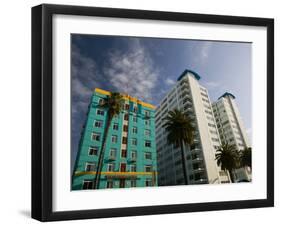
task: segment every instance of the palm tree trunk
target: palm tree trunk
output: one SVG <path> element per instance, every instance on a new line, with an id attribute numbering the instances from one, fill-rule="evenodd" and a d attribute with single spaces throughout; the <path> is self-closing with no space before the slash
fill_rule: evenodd
<path id="1" fill-rule="evenodd" d="M 187 173 L 185 158 L 184 151 L 183 143 L 181 140 L 180 145 L 181 151 L 182 165 L 184 178 L 185 184 L 186 185 L 188 184 Z"/>
<path id="2" fill-rule="evenodd" d="M 112 119 L 112 118 L 110 115 L 106 124 L 105 131 L 102 142 L 102 146 L 101 148 L 97 166 L 95 178 L 94 185 L 94 189 L 99 189 L 101 173 L 103 164 L 105 150 L 106 142 L 107 137 L 109 129 Z"/>
<path id="3" fill-rule="evenodd" d="M 229 170 L 229 172 L 231 183 L 235 183 L 235 180 L 234 175 L 232 170 Z"/>

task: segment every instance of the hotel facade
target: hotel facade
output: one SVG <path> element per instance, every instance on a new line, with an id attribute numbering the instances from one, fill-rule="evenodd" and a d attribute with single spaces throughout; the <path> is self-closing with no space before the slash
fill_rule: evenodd
<path id="1" fill-rule="evenodd" d="M 155 108 L 154 106 L 127 95 L 123 95 L 124 104 L 120 114 L 112 119 L 107 135 L 105 143 L 105 152 L 101 172 L 99 189 L 108 188 L 121 188 L 136 187 L 157 186 L 157 170 L 155 134 Z M 92 96 L 87 115 L 87 119 L 82 132 L 72 178 L 72 190 L 93 189 L 94 183 L 96 176 L 96 171 L 98 160 L 100 154 L 108 116 L 106 108 L 101 107 L 101 103 L 112 94 L 110 92 L 96 88 Z"/>
<path id="2" fill-rule="evenodd" d="M 215 154 L 216 150 L 221 144 L 220 138 L 214 116 L 210 99 L 206 88 L 199 84 L 200 76 L 196 73 L 189 70 L 185 70 L 178 79 L 175 85 L 162 100 L 156 109 L 156 115 L 155 119 L 156 125 L 156 137 L 158 173 L 158 180 L 159 186 L 184 184 L 183 171 L 181 161 L 180 148 L 167 144 L 167 133 L 163 126 L 165 122 L 164 118 L 166 117 L 169 111 L 176 108 L 181 110 L 189 116 L 195 129 L 195 136 L 194 143 L 190 146 L 184 146 L 186 169 L 188 177 L 188 184 L 210 184 L 227 183 L 230 181 L 229 174 L 219 168 L 215 160 Z"/>

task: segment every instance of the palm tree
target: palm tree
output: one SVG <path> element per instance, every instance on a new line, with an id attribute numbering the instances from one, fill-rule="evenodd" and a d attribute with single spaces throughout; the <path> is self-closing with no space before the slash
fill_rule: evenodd
<path id="1" fill-rule="evenodd" d="M 180 146 L 181 150 L 182 166 L 185 183 L 186 184 L 188 184 L 187 174 L 184 149 L 184 144 L 187 145 L 191 145 L 193 142 L 194 137 L 193 135 L 194 129 L 191 124 L 191 121 L 186 114 L 177 109 L 168 112 L 168 116 L 164 119 L 167 122 L 162 126 L 167 130 L 168 134 L 167 139 L 169 144 L 173 144 L 177 146 L 177 147 Z"/>
<path id="2" fill-rule="evenodd" d="M 227 171 L 229 172 L 231 181 L 233 183 L 234 181 L 233 170 L 237 168 L 239 161 L 239 156 L 237 150 L 236 150 L 234 145 L 230 145 L 226 143 L 227 144 L 222 145 L 219 149 L 216 150 L 215 159 L 217 161 L 217 165 L 221 167 L 222 170 Z"/>
<path id="3" fill-rule="evenodd" d="M 108 133 L 113 117 L 119 115 L 122 109 L 123 103 L 123 96 L 119 93 L 110 93 L 112 94 L 108 96 L 104 99 L 103 103 L 99 104 L 99 106 L 106 109 L 107 111 L 107 119 L 105 127 L 105 130 L 102 142 L 102 144 L 98 161 L 96 173 L 95 178 L 94 189 L 99 189 L 100 179 L 104 158 L 105 149 Z"/>
<path id="4" fill-rule="evenodd" d="M 240 163 L 241 167 L 245 167 L 247 166 L 251 168 L 252 166 L 252 158 L 251 147 L 247 147 L 249 148 L 246 148 L 240 152 Z"/>

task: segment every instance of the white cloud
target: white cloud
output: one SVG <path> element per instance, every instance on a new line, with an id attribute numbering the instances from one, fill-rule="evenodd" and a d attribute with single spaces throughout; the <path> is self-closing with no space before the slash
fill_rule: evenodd
<path id="1" fill-rule="evenodd" d="M 212 44 L 211 42 L 203 42 L 202 46 L 201 44 L 200 57 L 201 55 L 201 60 L 206 60 L 209 56 L 209 54 Z"/>
<path id="2" fill-rule="evenodd" d="M 174 85 L 176 82 L 173 80 L 169 78 L 168 77 L 165 81 L 165 84 L 169 86 Z"/>
<path id="3" fill-rule="evenodd" d="M 155 68 L 154 62 L 152 60 L 149 53 L 140 42 L 138 39 L 134 39 L 129 42 L 130 43 L 127 50 L 123 52 L 119 51 L 113 51 L 108 54 L 108 60 L 106 64 L 103 69 L 103 72 L 108 79 L 111 84 L 117 91 L 127 93 L 132 96 L 136 97 L 149 102 L 152 100 L 153 96 L 152 91 L 156 84 L 159 74 L 159 70 Z"/>
<path id="4" fill-rule="evenodd" d="M 209 81 L 211 82 L 206 82 L 202 83 L 205 85 L 203 86 L 207 86 L 205 87 L 209 89 L 214 89 L 219 87 L 222 85 L 218 82 Z"/>
<path id="5" fill-rule="evenodd" d="M 194 65 L 198 65 L 202 66 L 206 63 L 210 56 L 210 54 L 212 47 L 212 42 L 208 41 L 197 41 L 199 42 L 191 46 L 188 46 L 186 50 L 188 54 L 189 57 L 193 57 L 191 59 Z"/>

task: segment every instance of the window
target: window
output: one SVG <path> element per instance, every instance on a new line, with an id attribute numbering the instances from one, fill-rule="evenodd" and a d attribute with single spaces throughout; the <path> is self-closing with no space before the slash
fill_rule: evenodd
<path id="1" fill-rule="evenodd" d="M 132 129 L 132 133 L 137 134 L 137 127 L 133 127 Z"/>
<path id="2" fill-rule="evenodd" d="M 132 159 L 136 159 L 137 157 L 137 152 L 135 151 L 131 151 L 131 157 Z"/>
<path id="3" fill-rule="evenodd" d="M 113 182 L 114 181 L 111 180 L 107 181 L 107 188 L 113 188 Z"/>
<path id="4" fill-rule="evenodd" d="M 123 130 L 124 132 L 128 132 L 128 125 L 123 125 Z"/>
<path id="5" fill-rule="evenodd" d="M 216 138 L 212 138 L 212 141 L 217 142 L 219 142 L 219 139 Z"/>
<path id="6" fill-rule="evenodd" d="M 100 141 L 101 137 L 102 136 L 98 133 L 92 133 L 92 140 L 99 141 Z"/>
<path id="7" fill-rule="evenodd" d="M 124 104 L 124 110 L 129 110 L 130 105 L 128 104 Z"/>
<path id="8" fill-rule="evenodd" d="M 107 165 L 107 171 L 109 172 L 113 172 L 115 167 L 114 168 L 114 163 L 111 163 Z"/>
<path id="9" fill-rule="evenodd" d="M 92 145 L 89 149 L 89 150 L 88 154 L 91 155 L 97 155 L 98 153 L 98 147 L 92 147 Z"/>
<path id="10" fill-rule="evenodd" d="M 118 123 L 114 123 L 113 126 L 113 130 L 118 130 Z"/>
<path id="11" fill-rule="evenodd" d="M 129 114 L 124 114 L 124 120 L 127 121 L 129 120 Z"/>
<path id="12" fill-rule="evenodd" d="M 117 143 L 117 136 L 116 135 L 112 135 L 111 138 L 111 142 L 113 143 Z"/>
<path id="13" fill-rule="evenodd" d="M 132 145 L 137 145 L 137 140 L 138 139 L 134 138 L 132 140 Z"/>
<path id="14" fill-rule="evenodd" d="M 131 180 L 131 187 L 136 187 L 136 180 Z"/>
<path id="15" fill-rule="evenodd" d="M 145 121 L 145 125 L 149 126 L 150 124 L 150 122 L 147 118 Z"/>
<path id="16" fill-rule="evenodd" d="M 122 144 L 127 144 L 127 137 L 122 137 Z"/>
<path id="17" fill-rule="evenodd" d="M 85 189 L 83 190 L 88 189 L 93 189 L 93 181 L 89 180 L 85 180 L 83 181 L 83 185 L 82 189 Z"/>
<path id="18" fill-rule="evenodd" d="M 147 136 L 151 136 L 151 131 L 147 129 L 145 129 L 145 135 Z"/>
<path id="19" fill-rule="evenodd" d="M 151 147 L 151 141 L 146 140 L 145 143 L 145 147 Z"/>
<path id="20" fill-rule="evenodd" d="M 111 156 L 109 157 L 115 158 L 116 157 L 117 149 L 113 148 L 111 148 L 110 151 L 109 155 Z"/>
<path id="21" fill-rule="evenodd" d="M 152 153 L 150 152 L 145 152 L 144 156 L 145 154 L 145 159 L 147 159 L 151 160 L 152 158 Z"/>
<path id="22" fill-rule="evenodd" d="M 133 112 L 136 113 L 137 113 L 138 109 L 138 107 L 136 106 L 133 107 Z"/>
<path id="23" fill-rule="evenodd" d="M 150 186 L 152 186 L 152 180 L 150 179 L 146 179 L 145 184 L 147 187 Z"/>
<path id="24" fill-rule="evenodd" d="M 148 117 L 150 116 L 150 112 L 148 111 L 144 111 L 145 116 Z"/>
<path id="25" fill-rule="evenodd" d="M 201 91 L 206 92 L 206 90 L 204 88 L 200 87 L 200 89 Z"/>
<path id="26" fill-rule="evenodd" d="M 214 124 L 208 123 L 208 126 L 211 127 L 215 128 L 215 125 Z"/>
<path id="27" fill-rule="evenodd" d="M 201 95 L 207 98 L 208 98 L 208 95 L 204 94 L 206 93 L 201 92 Z"/>
<path id="28" fill-rule="evenodd" d="M 95 171 L 96 169 L 96 164 L 95 163 L 91 163 L 87 162 L 86 164 L 85 171 Z"/>
<path id="29" fill-rule="evenodd" d="M 100 98 L 99 101 L 99 105 L 103 105 L 104 103 L 105 102 L 103 98 Z"/>
<path id="30" fill-rule="evenodd" d="M 136 172 L 136 164 L 132 164 L 134 165 L 131 165 L 131 172 Z"/>
<path id="31" fill-rule="evenodd" d="M 104 111 L 99 109 L 97 109 L 97 115 L 102 115 L 103 116 L 104 115 Z"/>
<path id="32" fill-rule="evenodd" d="M 209 103 L 209 100 L 204 98 L 202 98 L 203 101 L 207 103 Z"/>
<path id="33" fill-rule="evenodd" d="M 137 117 L 135 116 L 133 116 L 133 122 L 137 123 Z"/>
<path id="34" fill-rule="evenodd" d="M 212 112 L 208 110 L 205 110 L 205 113 L 212 115 Z"/>
<path id="35" fill-rule="evenodd" d="M 94 126 L 98 128 L 101 128 L 103 124 L 103 121 L 99 120 L 95 120 Z"/>
<path id="36" fill-rule="evenodd" d="M 152 166 L 150 165 L 146 165 L 145 168 L 145 172 L 152 172 Z"/>
<path id="37" fill-rule="evenodd" d="M 211 110 L 211 107 L 209 105 L 205 104 L 204 103 L 204 107 L 208 108 L 207 109 Z"/>
<path id="38" fill-rule="evenodd" d="M 229 123 L 229 121 L 227 120 L 221 124 L 223 125 L 223 126 Z"/>

